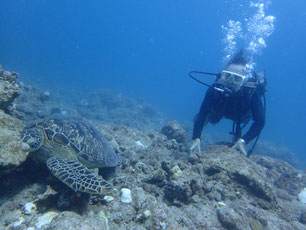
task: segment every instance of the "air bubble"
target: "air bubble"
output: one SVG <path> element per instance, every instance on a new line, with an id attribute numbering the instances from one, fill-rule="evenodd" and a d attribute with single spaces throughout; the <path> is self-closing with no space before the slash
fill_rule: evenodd
<path id="1" fill-rule="evenodd" d="M 268 0 L 260 0 L 257 2 L 249 1 L 249 8 L 255 8 L 256 11 L 254 15 L 253 15 L 248 18 L 245 18 L 241 21 L 243 22 L 231 20 L 228 21 L 227 25 L 222 25 L 222 29 L 224 33 L 224 39 L 223 39 L 225 47 L 224 48 L 224 62 L 228 62 L 232 57 L 238 50 L 237 44 L 243 45 L 248 53 L 250 60 L 249 66 L 254 69 L 255 63 L 253 63 L 253 56 L 261 53 L 263 49 L 267 46 L 265 40 L 274 32 L 274 27 L 275 17 L 271 15 L 265 17 L 265 11 L 272 2 Z"/>

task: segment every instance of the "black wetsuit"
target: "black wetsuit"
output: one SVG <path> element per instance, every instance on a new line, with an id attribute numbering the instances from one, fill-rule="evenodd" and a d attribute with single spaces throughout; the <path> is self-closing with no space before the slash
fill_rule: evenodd
<path id="1" fill-rule="evenodd" d="M 242 87 L 237 93 L 227 94 L 216 89 L 217 84 L 214 84 L 208 88 L 208 89 L 194 124 L 193 135 L 193 139 L 200 138 L 204 125 L 208 122 L 213 123 L 217 123 L 223 118 L 227 118 L 232 120 L 239 124 L 245 123 L 248 118 L 252 117 L 253 122 L 251 126 L 247 132 L 242 136 L 235 137 L 238 138 L 243 138 L 246 144 L 258 136 L 264 126 L 265 122 L 265 110 L 261 99 L 261 95 L 258 89 L 251 88 L 247 87 Z"/>

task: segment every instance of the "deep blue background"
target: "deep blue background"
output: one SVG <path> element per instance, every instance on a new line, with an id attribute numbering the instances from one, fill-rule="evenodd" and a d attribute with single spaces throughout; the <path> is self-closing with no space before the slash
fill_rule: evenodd
<path id="1" fill-rule="evenodd" d="M 35 83 L 50 89 L 78 89 L 84 91 L 100 88 L 108 88 L 122 92 L 128 96 L 142 98 L 155 105 L 174 119 L 181 120 L 191 120 L 198 109 L 203 98 L 206 88 L 188 78 L 187 73 L 191 70 L 218 72 L 223 67 L 222 59 L 224 55 L 223 33 L 220 26 L 227 24 L 229 19 L 240 20 L 253 15 L 245 0 L 218 0 L 214 1 L 194 0 L 122 0 L 110 1 L 94 0 L 90 1 L 72 0 L 0 0 L 0 63 L 5 69 L 19 72 L 21 80 Z M 263 50 L 262 55 L 255 57 L 257 70 L 266 69 L 268 76 L 268 90 L 267 97 L 268 105 L 267 122 L 261 138 L 285 145 L 300 155 L 304 167 L 306 167 L 305 147 L 306 133 L 306 64 L 305 60 L 306 46 L 306 2 L 302 0 L 289 1 L 275 0 L 265 13 L 276 17 L 274 34 L 266 40 L 267 48 Z"/>

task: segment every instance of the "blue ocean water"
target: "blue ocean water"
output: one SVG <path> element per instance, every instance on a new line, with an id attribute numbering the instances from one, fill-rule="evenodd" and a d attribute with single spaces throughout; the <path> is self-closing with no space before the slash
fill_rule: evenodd
<path id="1" fill-rule="evenodd" d="M 265 46 L 253 54 L 255 70 L 266 70 L 268 79 L 267 106 L 267 120 L 261 138 L 285 145 L 298 154 L 301 160 L 301 167 L 306 167 L 306 150 L 305 146 L 306 128 L 306 95 L 305 91 L 306 77 L 305 53 L 306 49 L 306 2 L 302 0 L 291 1 L 275 0 L 260 0 L 256 1 L 230 0 L 207 1 L 201 0 L 141 0 L 93 1 L 70 0 L 61 1 L 57 0 L 0 0 L 0 64 L 6 69 L 21 73 L 20 80 L 39 84 L 47 88 L 54 89 L 89 91 L 101 88 L 113 89 L 132 97 L 142 98 L 152 104 L 172 118 L 180 121 L 191 120 L 198 110 L 203 99 L 206 88 L 188 78 L 187 73 L 192 70 L 219 72 L 223 67 L 226 54 L 226 32 L 222 27 L 227 27 L 230 20 L 244 24 L 256 14 L 258 8 L 249 6 L 253 3 L 264 4 L 264 15 L 276 17 L 273 22 L 274 30 L 264 38 Z M 222 131 L 222 123 L 217 128 Z M 244 33 L 249 33 L 246 26 Z M 259 35 L 265 31 L 258 31 Z"/>

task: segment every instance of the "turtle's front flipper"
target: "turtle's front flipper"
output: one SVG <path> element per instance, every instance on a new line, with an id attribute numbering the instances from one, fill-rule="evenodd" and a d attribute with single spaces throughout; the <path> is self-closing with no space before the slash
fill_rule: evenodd
<path id="1" fill-rule="evenodd" d="M 47 166 L 51 173 L 75 191 L 79 191 L 94 194 L 99 194 L 101 195 L 110 190 L 113 187 L 101 177 L 93 173 L 87 168 L 77 161 L 72 160 L 66 161 L 60 158 L 56 157 L 52 157 L 47 160 Z"/>

